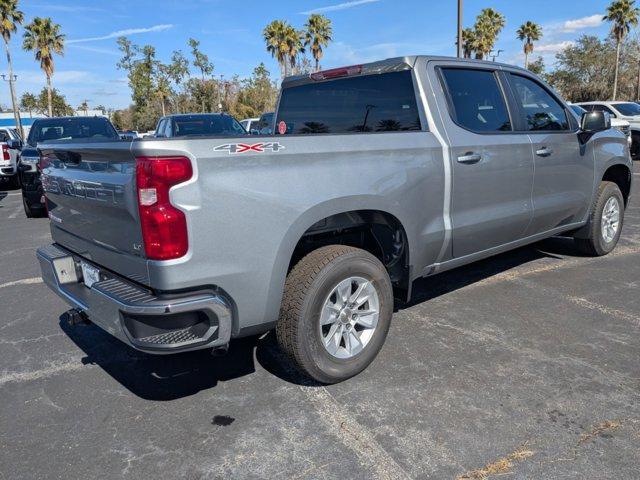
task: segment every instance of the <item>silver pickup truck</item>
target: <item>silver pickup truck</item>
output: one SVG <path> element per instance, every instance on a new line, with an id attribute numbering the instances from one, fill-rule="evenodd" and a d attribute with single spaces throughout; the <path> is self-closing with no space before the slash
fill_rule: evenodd
<path id="1" fill-rule="evenodd" d="M 629 147 L 625 135 L 612 128 L 605 112 L 586 112 L 580 119 L 555 92 L 529 72 L 509 65 L 471 60 L 418 56 L 392 59 L 284 79 L 271 136 L 216 137 L 207 135 L 88 144 L 59 143 L 40 146 L 41 170 L 54 243 L 37 251 L 46 284 L 90 320 L 130 346 L 149 353 L 162 354 L 207 348 L 223 351 L 232 339 L 275 329 L 279 344 L 300 370 L 320 383 L 339 382 L 362 371 L 378 355 L 388 331 L 396 298 L 409 299 L 413 281 L 555 235 L 573 236 L 577 249 L 589 255 L 606 255 L 618 242 L 632 181 Z"/>

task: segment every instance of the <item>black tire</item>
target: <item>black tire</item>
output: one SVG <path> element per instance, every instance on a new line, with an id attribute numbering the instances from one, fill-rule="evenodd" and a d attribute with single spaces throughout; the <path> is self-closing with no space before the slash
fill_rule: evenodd
<path id="1" fill-rule="evenodd" d="M 34 218 L 34 213 L 30 206 L 29 207 L 28 203 L 23 195 L 22 197 L 23 207 L 27 218 Z"/>
<path id="2" fill-rule="evenodd" d="M 581 253 L 591 256 L 602 256 L 611 252 L 617 244 L 620 237 L 623 225 L 624 213 L 624 199 L 618 185 L 613 182 L 603 181 L 599 186 L 594 203 L 591 210 L 587 238 L 573 238 L 577 248 Z M 612 240 L 607 242 L 603 236 L 602 229 L 602 217 L 605 206 L 612 197 L 617 198 L 620 214 L 618 228 Z"/>
<path id="3" fill-rule="evenodd" d="M 29 205 L 29 203 L 23 194 L 22 198 L 23 206 L 27 218 L 43 218 L 47 216 L 44 208 L 40 207 L 35 208 Z"/>
<path id="4" fill-rule="evenodd" d="M 386 339 L 393 311 L 393 290 L 387 271 L 378 259 L 366 251 L 353 247 L 338 245 L 332 245 L 317 249 L 300 260 L 287 276 L 279 319 L 276 329 L 276 333 L 279 345 L 300 371 L 318 382 L 329 384 L 340 382 L 360 373 L 375 359 Z M 325 301 L 337 284 L 350 277 L 361 277 L 370 281 L 378 294 L 379 304 L 379 314 L 377 326 L 368 342 L 360 352 L 347 359 L 336 358 L 325 349 L 321 339 L 320 313 Z"/>

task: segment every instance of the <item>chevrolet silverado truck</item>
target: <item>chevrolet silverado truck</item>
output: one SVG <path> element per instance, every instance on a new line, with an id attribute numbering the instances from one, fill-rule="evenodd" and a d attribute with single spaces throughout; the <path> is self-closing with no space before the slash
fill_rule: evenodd
<path id="1" fill-rule="evenodd" d="M 336 383 L 359 373 L 373 361 L 386 339 L 396 299 L 410 299 L 412 281 L 553 236 L 573 237 L 578 251 L 594 256 L 610 253 L 618 242 L 632 183 L 630 152 L 626 136 L 611 128 L 608 114 L 592 111 L 578 117 L 550 87 L 526 70 L 498 63 L 415 55 L 284 79 L 271 136 L 189 136 L 124 142 L 40 144 L 43 184 L 54 243 L 37 251 L 45 283 L 84 316 L 131 347 L 154 355 L 208 348 L 225 351 L 231 339 L 274 330 L 280 347 L 303 373 L 320 383 Z"/>

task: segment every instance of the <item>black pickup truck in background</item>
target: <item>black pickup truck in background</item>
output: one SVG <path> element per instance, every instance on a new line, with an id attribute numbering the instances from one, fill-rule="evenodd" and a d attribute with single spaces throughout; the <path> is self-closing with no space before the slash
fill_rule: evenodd
<path id="1" fill-rule="evenodd" d="M 43 196 L 43 191 L 40 178 L 40 158 L 37 148 L 38 143 L 56 141 L 60 142 L 67 141 L 76 141 L 80 139 L 84 142 L 112 140 L 121 141 L 117 131 L 108 119 L 104 117 L 55 117 L 57 118 L 41 119 L 35 120 L 30 130 L 25 144 L 22 150 L 18 164 L 23 203 L 25 214 L 29 218 L 46 216 L 46 209 Z"/>

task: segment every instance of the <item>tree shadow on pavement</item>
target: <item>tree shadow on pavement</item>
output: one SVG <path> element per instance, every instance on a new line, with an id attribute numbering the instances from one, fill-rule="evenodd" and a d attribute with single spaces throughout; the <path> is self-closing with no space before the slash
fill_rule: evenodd
<path id="1" fill-rule="evenodd" d="M 255 373 L 255 361 L 271 374 L 290 383 L 314 387 L 320 384 L 309 380 L 291 366 L 284 354 L 279 351 L 273 331 L 261 336 L 254 336 L 232 341 L 227 355 L 223 357 L 212 357 L 210 349 L 167 355 L 152 355 L 137 351 L 94 325 L 69 326 L 63 315 L 59 318 L 61 328 L 77 346 L 85 352 L 83 363 L 97 365 L 134 394 L 143 399 L 159 401 L 174 400 L 216 387 L 219 381 L 228 381 Z M 562 255 L 575 255 L 571 239 L 553 238 L 533 246 L 525 247 L 432 277 L 421 279 L 414 282 L 411 301 L 397 306 L 397 311 L 454 291 L 474 283 L 528 263 L 545 258 L 555 258 L 562 262 Z"/>

